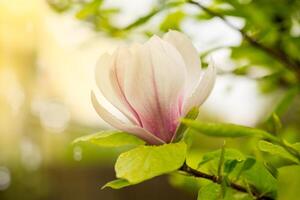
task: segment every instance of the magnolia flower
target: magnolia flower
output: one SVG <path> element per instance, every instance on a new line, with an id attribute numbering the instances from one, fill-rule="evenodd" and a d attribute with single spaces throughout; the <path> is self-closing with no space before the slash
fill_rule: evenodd
<path id="1" fill-rule="evenodd" d="M 128 119 L 128 122 L 123 122 L 111 113 L 102 105 L 97 101 L 93 91 L 91 96 L 93 105 L 95 109 L 102 119 L 115 128 L 135 135 L 141 138 L 150 144 L 158 144 L 169 143 L 173 141 L 176 135 L 176 130 L 180 123 L 180 118 L 185 116 L 192 108 L 200 106 L 206 99 L 210 93 L 213 87 L 215 78 L 215 70 L 212 65 L 206 70 L 201 70 L 200 60 L 197 52 L 188 37 L 181 33 L 176 31 L 170 31 L 161 38 L 154 36 L 144 44 L 135 44 L 127 48 L 123 47 L 118 48 L 112 55 L 108 54 L 102 55 L 96 67 L 96 81 L 99 88 L 104 97 Z"/>

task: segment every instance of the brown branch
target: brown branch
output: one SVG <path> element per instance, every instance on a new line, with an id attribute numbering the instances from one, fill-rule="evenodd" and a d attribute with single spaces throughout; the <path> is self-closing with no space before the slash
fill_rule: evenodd
<path id="1" fill-rule="evenodd" d="M 280 50 L 275 50 L 259 42 L 254 38 L 247 34 L 244 30 L 239 28 L 235 26 L 229 21 L 223 15 L 212 10 L 206 7 L 200 3 L 196 1 L 192 0 L 188 0 L 187 2 L 196 6 L 200 8 L 212 16 L 218 17 L 219 18 L 228 26 L 234 30 L 238 31 L 243 37 L 243 38 L 255 47 L 263 51 L 284 65 L 288 67 L 288 68 L 296 73 L 299 79 L 300 79 L 300 63 L 290 58 L 284 51 Z"/>
<path id="2" fill-rule="evenodd" d="M 206 179 L 218 184 L 221 184 L 220 180 L 222 178 L 215 175 L 206 174 L 206 173 L 196 170 L 188 166 L 186 165 L 188 164 L 184 164 L 180 169 L 180 170 L 185 172 L 195 177 L 202 178 Z M 265 194 L 261 194 L 254 188 L 251 189 L 251 193 L 256 199 L 257 200 L 274 200 L 273 198 L 263 195 Z M 240 192 L 244 193 L 248 193 L 248 189 L 245 187 L 241 185 L 231 182 L 230 182 L 228 186 Z"/>

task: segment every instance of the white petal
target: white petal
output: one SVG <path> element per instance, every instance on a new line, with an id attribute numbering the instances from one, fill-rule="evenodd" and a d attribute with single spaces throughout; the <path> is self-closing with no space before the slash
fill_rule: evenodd
<path id="1" fill-rule="evenodd" d="M 216 70 L 214 66 L 215 65 L 210 65 L 208 68 L 201 77 L 196 88 L 195 89 L 192 93 L 191 96 L 187 97 L 184 104 L 183 112 L 184 116 L 188 113 L 187 112 L 194 107 L 199 107 L 206 99 L 209 95 L 213 88 L 216 76 Z"/>
<path id="2" fill-rule="evenodd" d="M 142 46 L 136 45 L 133 49 L 133 54 L 136 59 L 135 64 L 131 67 L 126 76 L 127 80 L 125 82 L 125 93 L 131 105 L 135 108 L 141 119 L 143 127 L 165 141 L 169 141 L 173 135 L 172 127 L 176 122 L 176 118 L 180 115 L 181 107 L 181 98 L 183 94 L 183 90 L 185 85 L 186 74 L 184 61 L 176 49 L 171 45 L 155 36 Z"/>
<path id="3" fill-rule="evenodd" d="M 130 65 L 131 61 L 131 57 L 129 52 L 125 49 L 119 49 L 111 56 L 105 53 L 99 60 L 96 69 L 96 81 L 98 86 L 105 98 L 119 110 L 132 122 L 136 124 L 140 124 L 139 118 L 134 110 L 128 102 L 124 94 L 122 86 L 123 85 L 123 81 L 124 67 Z"/>
<path id="4" fill-rule="evenodd" d="M 188 80 L 187 85 L 187 92 L 191 92 L 195 87 L 199 78 L 201 71 L 201 64 L 200 60 L 199 55 L 196 49 L 193 45 L 190 39 L 184 34 L 177 31 L 172 31 L 173 30 L 170 31 L 164 35 L 163 39 L 173 45 L 179 52 L 182 56 L 186 65 L 187 69 Z"/>
<path id="5" fill-rule="evenodd" d="M 140 127 L 133 125 L 124 123 L 118 119 L 104 108 L 97 100 L 94 93 L 92 91 L 91 96 L 91 100 L 94 108 L 100 117 L 109 124 L 115 128 L 121 130 L 135 135 L 146 141 L 150 144 L 161 144 L 166 143 L 147 131 Z"/>

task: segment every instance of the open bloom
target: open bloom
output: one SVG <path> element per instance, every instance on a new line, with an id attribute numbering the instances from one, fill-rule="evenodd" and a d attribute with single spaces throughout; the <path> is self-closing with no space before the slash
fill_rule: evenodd
<path id="1" fill-rule="evenodd" d="M 106 54 L 102 55 L 96 67 L 96 81 L 99 88 L 104 97 L 128 119 L 128 122 L 123 122 L 111 113 L 102 105 L 97 101 L 93 92 L 91 97 L 93 105 L 100 117 L 113 127 L 135 135 L 141 138 L 151 144 L 160 144 L 172 142 L 175 137 L 180 118 L 185 116 L 191 108 L 198 107 L 203 103 L 210 93 L 213 87 L 215 78 L 215 69 L 212 65 L 206 70 L 201 70 L 200 60 L 197 52 L 188 37 L 181 33 L 176 31 L 170 31 L 161 38 L 154 36 L 144 44 L 134 44 L 128 48 L 122 47 L 118 48 L 112 55 Z"/>

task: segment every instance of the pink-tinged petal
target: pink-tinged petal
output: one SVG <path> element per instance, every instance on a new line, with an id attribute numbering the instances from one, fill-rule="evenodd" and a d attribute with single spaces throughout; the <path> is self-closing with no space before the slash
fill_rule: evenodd
<path id="1" fill-rule="evenodd" d="M 135 125 L 129 124 L 127 124 L 123 122 L 117 118 L 108 111 L 98 102 L 94 93 L 92 91 L 91 96 L 91 100 L 94 108 L 100 117 L 106 122 L 115 128 L 129 133 L 133 134 L 149 143 L 150 144 L 161 144 L 166 143 L 146 130 L 142 128 Z"/>
<path id="2" fill-rule="evenodd" d="M 201 64 L 199 55 L 196 49 L 193 45 L 190 39 L 184 34 L 177 31 L 170 30 L 172 31 L 170 31 L 164 35 L 163 39 L 174 46 L 179 52 L 182 56 L 186 65 L 186 68 L 188 76 L 189 77 L 187 83 L 187 93 L 190 93 L 195 88 L 201 73 Z"/>
<path id="3" fill-rule="evenodd" d="M 135 124 L 141 125 L 138 115 L 132 107 L 128 102 L 124 94 L 123 87 L 122 88 L 123 82 L 122 78 L 125 65 L 126 66 L 131 66 L 131 58 L 130 54 L 128 50 L 119 48 L 112 56 L 105 54 L 99 59 L 96 69 L 96 82 L 104 97 L 119 110 L 132 122 Z"/>
<path id="4" fill-rule="evenodd" d="M 215 65 L 210 65 L 206 71 L 202 75 L 199 81 L 197 86 L 190 96 L 186 98 L 184 105 L 183 112 L 183 116 L 185 116 L 189 111 L 191 109 L 194 107 L 198 107 L 204 102 L 211 92 L 214 85 L 215 80 L 216 76 L 216 70 L 214 66 Z"/>
<path id="5" fill-rule="evenodd" d="M 184 61 L 178 51 L 173 46 L 157 37 L 158 36 L 154 36 L 145 45 L 137 45 L 132 48 L 133 57 L 135 58 L 135 64 L 130 67 L 125 76 L 125 94 L 128 100 L 138 113 L 142 122 L 143 129 L 144 128 L 166 142 L 170 142 L 175 132 L 181 112 L 181 101 L 185 85 L 186 73 Z"/>

